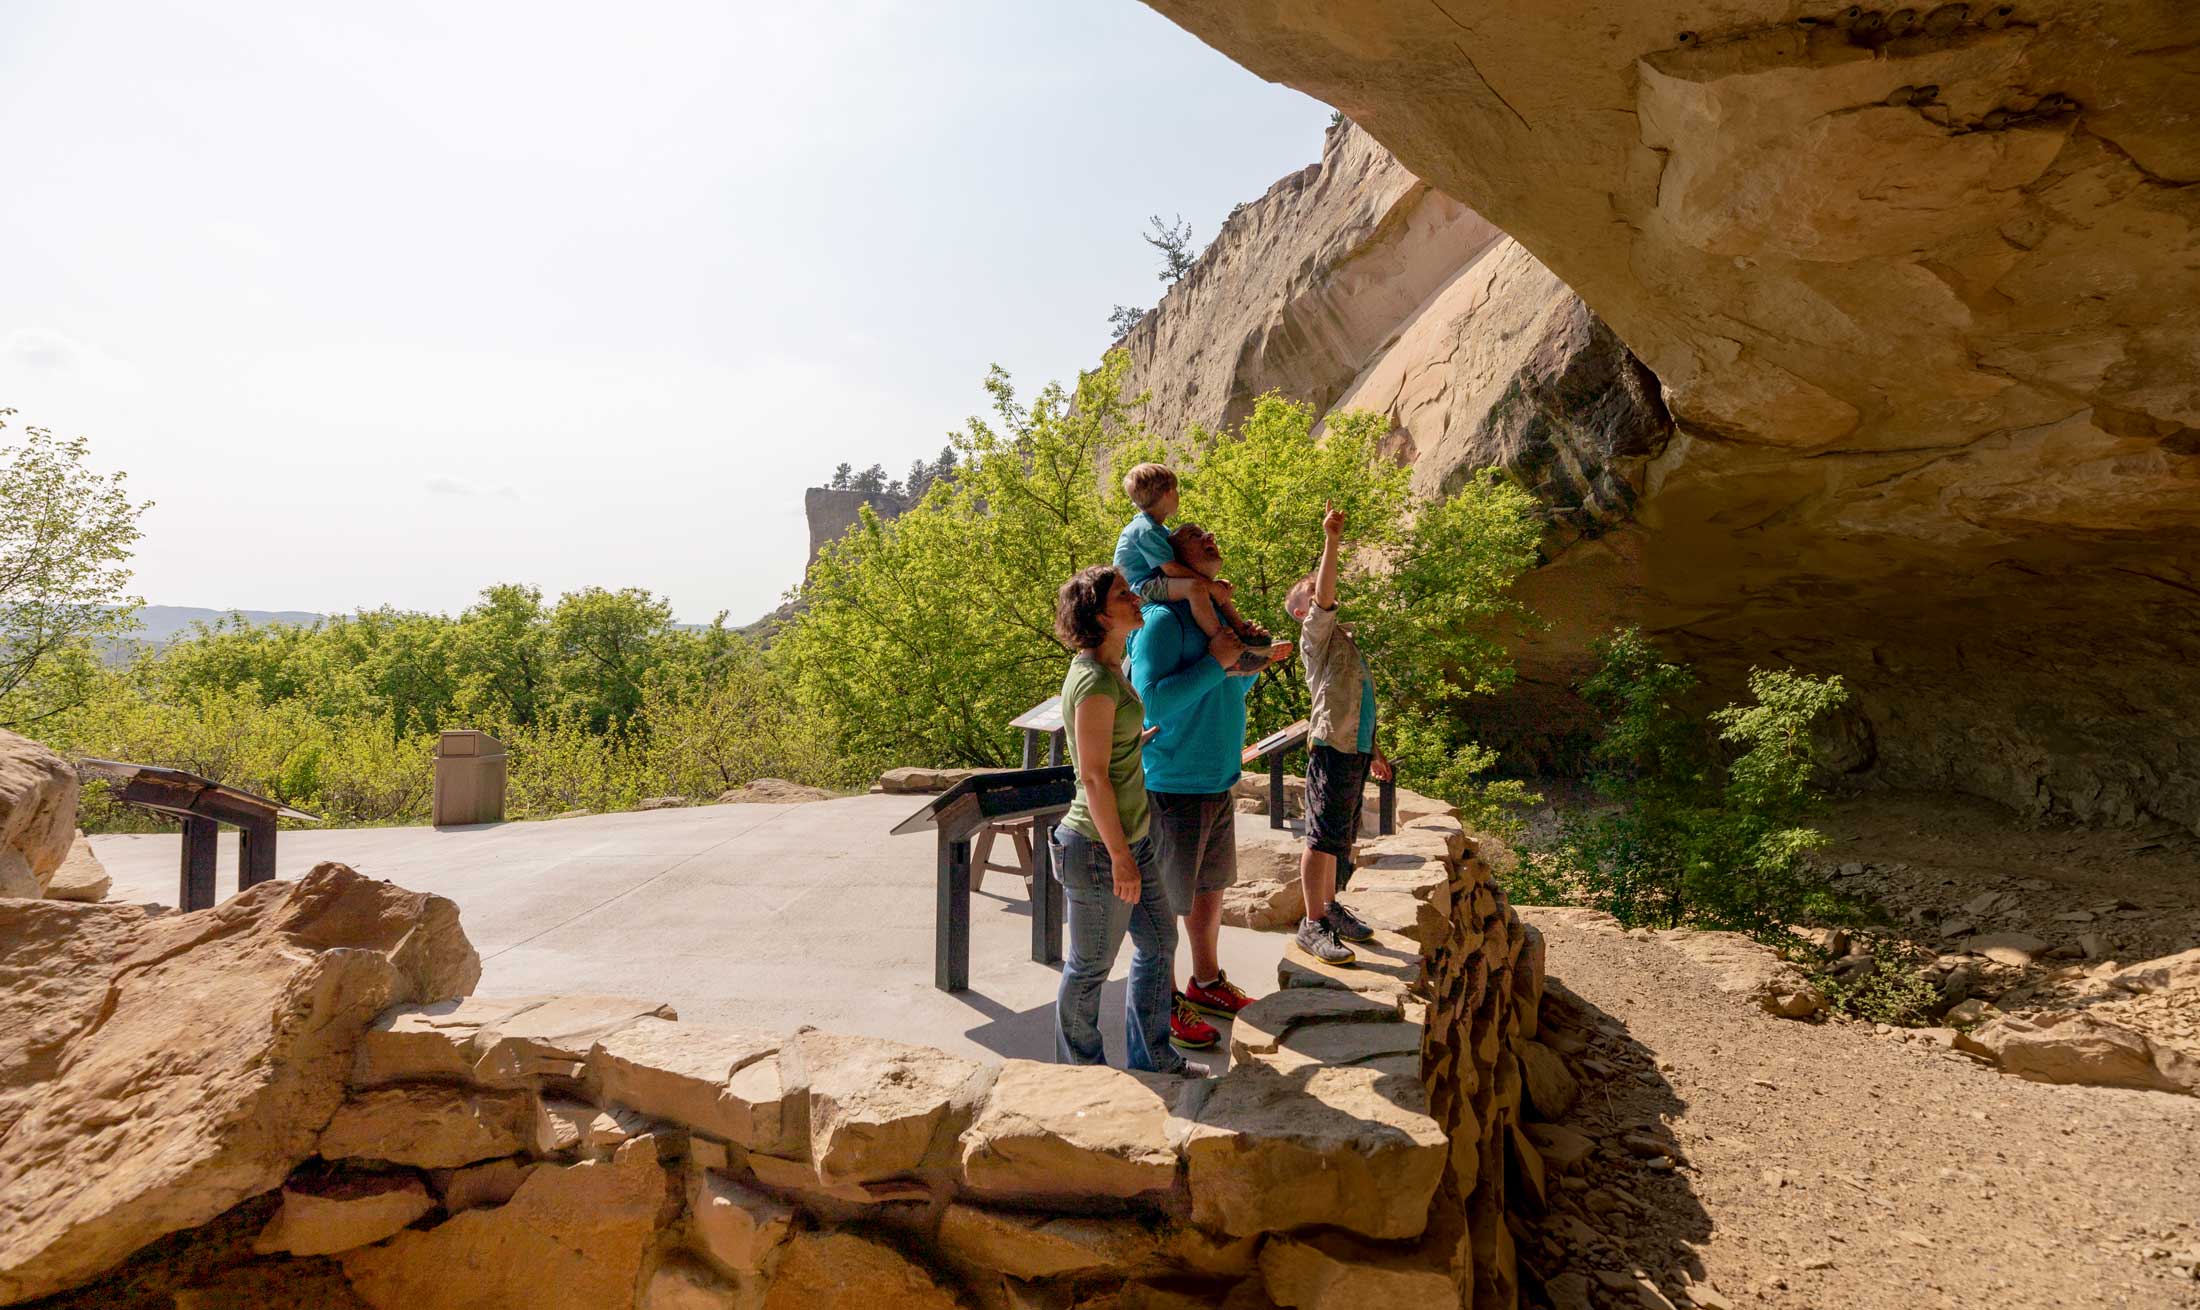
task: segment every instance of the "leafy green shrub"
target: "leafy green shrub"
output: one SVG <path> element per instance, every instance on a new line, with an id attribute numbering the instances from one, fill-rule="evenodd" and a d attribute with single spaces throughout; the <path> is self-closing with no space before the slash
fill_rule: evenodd
<path id="1" fill-rule="evenodd" d="M 1820 957 L 1811 971 L 1812 979 L 1825 996 L 1830 1009 L 1854 1018 L 1901 1027 L 1914 1027 L 1932 1023 L 1942 993 L 1923 973 L 1921 967 L 1930 957 L 1926 952 L 1888 937 L 1874 937 L 1868 944 L 1875 966 L 1844 981 L 1824 968 L 1829 962 Z"/>
<path id="2" fill-rule="evenodd" d="M 1605 736 L 1594 750 L 1596 787 L 1611 808 L 1565 817 L 1555 841 L 1532 853 L 1521 884 L 1608 911 L 1627 926 L 1701 925 L 1778 938 L 1788 925 L 1808 919 L 1850 916 L 1855 909 L 1835 896 L 1803 860 L 1826 839 L 1805 822 L 1821 801 L 1811 784 L 1810 723 L 1847 699 L 1840 677 L 1752 669 L 1748 682 L 1755 703 L 1729 706 L 1709 716 L 1710 733 L 1685 714 L 1681 704 L 1697 683 L 1687 667 L 1665 661 L 1637 629 L 1628 629 L 1596 644 L 1600 667 L 1580 690 L 1607 718 Z"/>

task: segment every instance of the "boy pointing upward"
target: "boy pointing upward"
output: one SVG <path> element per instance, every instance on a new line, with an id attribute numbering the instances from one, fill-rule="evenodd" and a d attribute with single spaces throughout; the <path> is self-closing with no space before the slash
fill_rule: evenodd
<path id="1" fill-rule="evenodd" d="M 1286 598 L 1286 610 L 1302 624 L 1301 649 L 1312 701 L 1306 795 L 1307 849 L 1302 857 L 1301 880 L 1307 913 L 1294 938 L 1299 950 L 1332 965 L 1352 964 L 1357 956 L 1346 943 L 1368 941 L 1373 934 L 1366 924 L 1334 898 L 1352 874 L 1348 851 L 1357 832 L 1366 779 L 1391 777 L 1391 764 L 1375 745 L 1376 701 L 1370 670 L 1349 629 L 1336 621 L 1338 555 L 1344 523 L 1344 513 L 1326 505 L 1323 520 L 1324 545 L 1317 570 L 1294 586 Z"/>

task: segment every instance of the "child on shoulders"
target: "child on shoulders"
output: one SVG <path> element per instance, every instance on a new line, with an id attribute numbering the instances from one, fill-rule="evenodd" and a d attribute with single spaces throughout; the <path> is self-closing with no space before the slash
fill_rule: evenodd
<path id="1" fill-rule="evenodd" d="M 1113 563 L 1143 600 L 1149 603 L 1184 602 L 1200 630 L 1211 638 L 1227 626 L 1248 648 L 1239 665 L 1240 671 L 1253 672 L 1267 666 L 1273 639 L 1270 633 L 1243 618 L 1232 605 L 1233 585 L 1222 579 L 1206 579 L 1177 561 L 1166 523 L 1177 514 L 1178 478 L 1168 466 L 1150 462 L 1137 465 L 1124 476 L 1123 489 L 1138 511 L 1119 534 Z"/>

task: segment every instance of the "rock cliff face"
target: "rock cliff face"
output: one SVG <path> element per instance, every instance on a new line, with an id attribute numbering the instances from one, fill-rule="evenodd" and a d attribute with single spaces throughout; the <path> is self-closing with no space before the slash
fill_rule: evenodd
<path id="1" fill-rule="evenodd" d="M 1629 482 L 1638 495 L 1538 575 L 1533 590 L 1559 623 L 1523 661 L 1531 680 L 1560 681 L 1587 634 L 1615 620 L 1638 621 L 1728 685 L 1752 662 L 1842 672 L 1859 695 L 1843 738 L 1849 765 L 1901 784 L 1956 787 L 2038 812 L 2115 821 L 2155 815 L 2200 828 L 2200 663 L 2200 130 L 2200 10 L 2148 0 L 1800 11 L 1784 2 L 1460 6 L 1407 0 L 1148 0 L 1157 9 L 1258 73 L 1334 103 L 1419 177 L 1488 218 L 1575 290 L 1657 376 L 1675 429 Z M 1553 446 L 1588 467 L 1603 462 L 1566 439 Z"/>

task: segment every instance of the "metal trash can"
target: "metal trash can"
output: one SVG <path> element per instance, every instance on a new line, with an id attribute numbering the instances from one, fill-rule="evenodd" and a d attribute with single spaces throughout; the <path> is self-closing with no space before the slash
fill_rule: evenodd
<path id="1" fill-rule="evenodd" d="M 501 822 L 504 818 L 507 777 L 507 750 L 504 744 L 483 731 L 463 729 L 442 731 L 434 760 L 432 824 L 439 827 Z"/>

